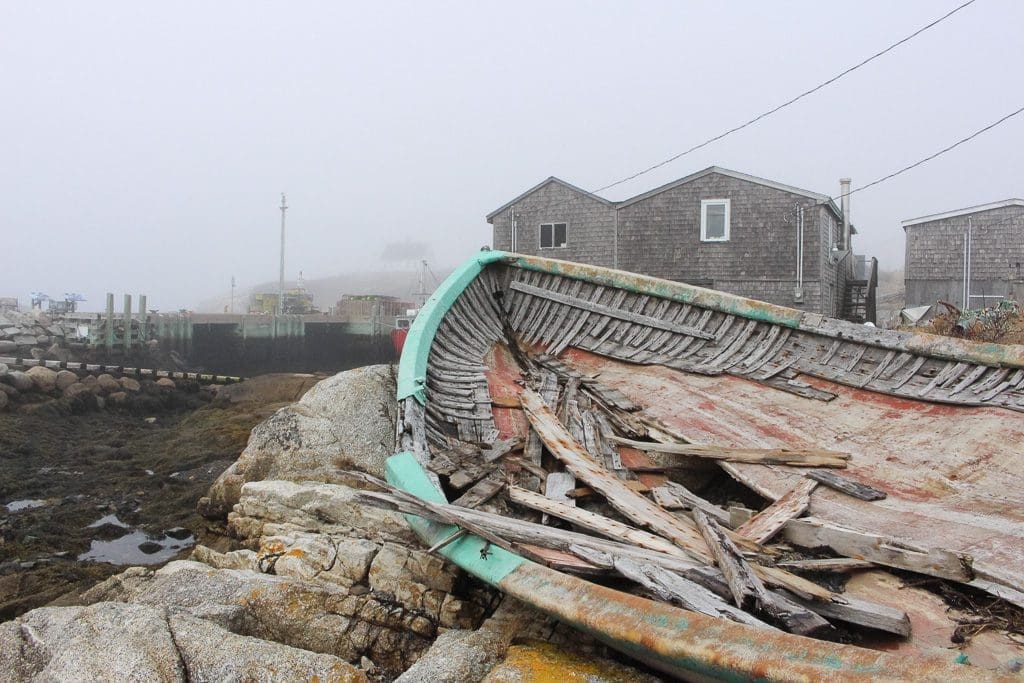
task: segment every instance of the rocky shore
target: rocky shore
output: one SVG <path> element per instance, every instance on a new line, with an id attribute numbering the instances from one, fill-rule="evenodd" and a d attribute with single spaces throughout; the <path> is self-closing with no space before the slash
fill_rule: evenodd
<path id="1" fill-rule="evenodd" d="M 0 625 L 0 680 L 211 680 L 494 681 L 558 680 L 601 681 L 656 680 L 590 639 L 494 592 L 422 547 L 400 515 L 354 504 L 353 491 L 359 484 L 344 475 L 348 469 L 383 476 L 383 462 L 394 450 L 395 414 L 393 369 L 374 365 L 326 378 L 255 426 L 240 457 L 220 474 L 198 504 L 207 521 L 189 557 L 158 567 L 131 567 L 82 592 L 71 594 Z"/>

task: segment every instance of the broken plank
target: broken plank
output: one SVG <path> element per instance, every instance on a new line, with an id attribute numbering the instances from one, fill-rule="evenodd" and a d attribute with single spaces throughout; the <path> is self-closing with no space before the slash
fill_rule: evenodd
<path id="1" fill-rule="evenodd" d="M 529 544 L 522 544 L 517 547 L 526 554 L 530 554 L 534 560 L 559 571 L 592 576 L 597 576 L 607 574 L 607 569 L 573 553 Z"/>
<path id="2" fill-rule="evenodd" d="M 567 496 L 567 493 L 575 489 L 576 485 L 575 477 L 570 472 L 550 472 L 544 480 L 544 497 L 550 500 L 571 506 L 576 506 L 575 500 Z M 541 522 L 547 523 L 547 514 L 543 514 Z"/>
<path id="3" fill-rule="evenodd" d="M 505 483 L 504 477 L 498 472 L 493 472 L 476 483 L 455 500 L 452 504 L 464 507 L 476 507 L 486 502 L 492 498 L 504 487 Z"/>
<path id="4" fill-rule="evenodd" d="M 805 476 L 833 489 L 840 491 L 858 499 L 868 501 L 882 500 L 887 497 L 886 492 L 869 485 L 861 483 L 827 470 L 811 470 L 806 472 Z"/>
<path id="5" fill-rule="evenodd" d="M 806 560 L 796 560 L 776 563 L 776 566 L 787 570 L 808 571 L 822 571 L 843 572 L 864 569 L 868 569 L 876 567 L 875 563 L 860 559 L 839 557 L 837 558 L 825 558 Z"/>
<path id="6" fill-rule="evenodd" d="M 796 603 L 805 607 L 824 617 L 892 633 L 904 638 L 911 634 L 911 625 L 909 617 L 906 612 L 883 604 L 869 602 L 846 594 L 847 603 L 842 603 L 808 600 L 782 589 L 789 599 Z"/>
<path id="7" fill-rule="evenodd" d="M 974 579 L 971 556 L 939 548 L 918 548 L 910 547 L 896 539 L 835 526 L 815 518 L 806 518 L 787 522 L 782 534 L 790 543 L 807 548 L 829 547 L 840 555 L 866 560 L 874 563 L 966 583 Z"/>
<path id="8" fill-rule="evenodd" d="M 481 456 L 485 462 L 492 462 L 498 459 L 514 450 L 521 447 L 523 442 L 521 438 L 517 437 L 512 438 L 494 443 L 490 448 L 482 451 Z"/>
<path id="9" fill-rule="evenodd" d="M 524 410 L 533 428 L 552 454 L 559 460 L 581 481 L 603 495 L 614 508 L 633 522 L 647 527 L 669 539 L 679 547 L 703 558 L 710 557 L 706 544 L 698 532 L 638 493 L 626 487 L 624 483 L 598 463 L 576 442 L 559 422 L 550 408 L 537 393 L 527 389 L 520 394 Z"/>
<path id="10" fill-rule="evenodd" d="M 761 596 L 761 601 L 757 611 L 758 615 L 789 632 L 810 637 L 831 638 L 835 637 L 835 629 L 829 622 L 813 610 L 795 602 L 788 596 L 792 594 L 779 589 L 765 591 Z M 705 566 L 691 569 L 680 572 L 681 575 L 725 599 L 731 599 L 731 592 L 723 574 L 718 568 Z M 810 601 L 816 605 L 818 601 Z"/>
<path id="11" fill-rule="evenodd" d="M 551 515 L 572 523 L 584 529 L 627 543 L 672 555 L 687 557 L 691 556 L 665 539 L 601 515 L 552 500 L 521 488 L 512 486 L 508 489 L 509 500 L 514 503 Z"/>
<path id="12" fill-rule="evenodd" d="M 810 479 L 801 479 L 796 485 L 770 505 L 735 529 L 736 533 L 760 544 L 764 543 L 782 529 L 789 520 L 797 518 L 805 512 L 810 504 L 810 496 L 818 482 Z"/>
<path id="13" fill-rule="evenodd" d="M 642 450 L 736 462 L 813 467 L 846 467 L 851 454 L 823 449 L 753 448 L 734 448 L 714 445 L 698 444 L 645 442 L 612 435 L 609 439 L 617 443 Z"/>
<path id="14" fill-rule="evenodd" d="M 737 607 L 746 610 L 754 608 L 760 601 L 765 588 L 741 555 L 738 549 L 726 535 L 716 522 L 701 510 L 697 509 L 691 511 L 698 528 L 728 584 L 733 598 Z"/>
<path id="15" fill-rule="evenodd" d="M 730 521 L 729 513 L 718 506 L 711 503 L 676 482 L 669 481 L 661 486 L 656 487 L 651 490 L 654 499 L 659 505 L 668 510 L 689 509 L 700 509 L 724 526 L 730 528 L 734 527 Z"/>
<path id="16" fill-rule="evenodd" d="M 719 596 L 700 585 L 662 568 L 638 563 L 628 558 L 604 555 L 594 560 L 600 563 L 609 562 L 616 571 L 626 578 L 644 587 L 663 601 L 674 603 L 686 609 L 711 616 L 766 628 L 772 627 L 753 616 L 723 601 Z"/>

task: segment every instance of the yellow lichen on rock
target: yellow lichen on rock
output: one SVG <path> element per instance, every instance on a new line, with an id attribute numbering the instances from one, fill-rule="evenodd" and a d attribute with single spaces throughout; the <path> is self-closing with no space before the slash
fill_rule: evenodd
<path id="1" fill-rule="evenodd" d="M 549 643 L 538 642 L 510 646 L 505 660 L 491 671 L 484 679 L 482 683 L 631 683 L 638 680 L 636 670 L 602 658 L 584 658 L 579 655 L 566 652 Z M 651 676 L 647 680 L 656 681 L 657 677 Z"/>

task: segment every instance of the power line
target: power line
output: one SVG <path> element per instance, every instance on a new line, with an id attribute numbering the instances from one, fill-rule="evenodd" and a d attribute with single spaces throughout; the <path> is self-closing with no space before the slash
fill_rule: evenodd
<path id="1" fill-rule="evenodd" d="M 969 0 L 942 16 L 905 37 L 827 80 L 781 104 L 747 121 L 654 165 L 648 167 L 629 176 L 594 190 L 594 194 L 634 179 L 675 161 L 684 156 L 702 148 L 731 134 L 741 130 L 785 108 L 810 95 L 889 52 L 899 46 L 940 23 L 954 14 L 974 3 L 977 0 Z"/>
<path id="2" fill-rule="evenodd" d="M 1015 111 L 980 129 L 944 148 L 918 161 L 864 185 L 858 187 L 850 191 L 845 197 L 888 180 L 938 157 L 967 142 L 987 131 L 992 129 L 1011 118 L 1024 112 L 1024 106 Z"/>

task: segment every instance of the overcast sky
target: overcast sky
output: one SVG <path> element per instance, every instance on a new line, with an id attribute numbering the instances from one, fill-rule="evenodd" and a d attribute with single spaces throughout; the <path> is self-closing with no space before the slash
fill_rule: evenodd
<path id="1" fill-rule="evenodd" d="M 183 308 L 228 289 L 232 273 L 241 287 L 277 278 L 280 192 L 288 192 L 287 278 L 376 269 L 387 243 L 428 242 L 428 258 L 439 270 L 491 242 L 485 214 L 551 174 L 588 189 L 603 186 L 731 127 L 832 76 L 950 10 L 962 0 L 888 2 L 465 2 L 461 3 L 217 2 L 8 2 L 0 4 L 0 190 L 5 257 L 0 264 L 0 296 L 19 296 L 25 306 L 30 291 L 84 293 L 89 310 L 101 309 L 104 291 L 148 293 L 150 308 Z M 713 164 L 836 195 L 840 176 L 852 176 L 855 187 L 902 167 L 1022 106 L 1024 4 L 1016 0 L 981 0 L 861 70 L 756 125 L 605 194 L 622 199 Z M 898 268 L 904 259 L 901 219 L 1024 195 L 1024 114 L 925 166 L 851 198 L 859 251 L 879 256 L 883 268 Z"/>

